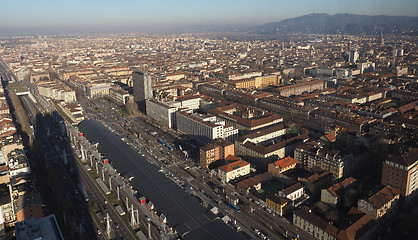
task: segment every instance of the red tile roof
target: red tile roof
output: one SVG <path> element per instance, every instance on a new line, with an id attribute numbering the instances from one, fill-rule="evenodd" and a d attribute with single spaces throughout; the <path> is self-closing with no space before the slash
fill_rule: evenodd
<path id="1" fill-rule="evenodd" d="M 395 197 L 400 195 L 400 191 L 397 189 L 393 188 L 389 186 L 386 186 L 381 190 L 368 199 L 373 204 L 376 209 L 380 209 L 381 208 L 387 203 L 394 199 Z"/>
<path id="2" fill-rule="evenodd" d="M 286 157 L 284 158 L 283 158 L 274 162 L 274 164 L 276 167 L 280 167 L 282 169 L 287 168 L 295 164 L 298 164 L 299 162 L 299 161 L 291 157 Z"/>
<path id="3" fill-rule="evenodd" d="M 235 161 L 226 165 L 219 167 L 218 169 L 224 172 L 230 172 L 235 170 L 239 168 L 245 167 L 246 166 L 251 164 L 247 162 L 241 159 L 242 160 Z M 231 156 L 230 154 L 228 157 Z"/>

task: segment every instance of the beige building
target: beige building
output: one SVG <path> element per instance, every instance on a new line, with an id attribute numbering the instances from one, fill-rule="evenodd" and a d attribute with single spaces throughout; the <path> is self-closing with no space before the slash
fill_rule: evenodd
<path id="1" fill-rule="evenodd" d="M 324 240 L 337 240 L 338 229 L 334 225 L 309 212 L 305 210 L 294 210 L 293 213 L 293 223 L 295 226 L 311 235 L 317 239 Z"/>
<path id="2" fill-rule="evenodd" d="M 129 92 L 120 88 L 112 87 L 109 90 L 109 97 L 113 99 L 117 102 L 122 104 L 126 104 L 128 102 L 129 96 Z"/>
<path id="3" fill-rule="evenodd" d="M 363 240 L 374 239 L 378 224 L 366 214 L 353 207 L 348 212 L 345 218 L 348 224 L 344 224 L 338 228 L 331 223 L 304 209 L 293 211 L 293 224 L 302 230 L 308 233 L 316 239 L 323 240 Z"/>
<path id="4" fill-rule="evenodd" d="M 256 88 L 255 83 L 255 78 L 247 78 L 245 79 L 229 80 L 228 83 L 230 86 L 231 87 L 237 89 L 246 89 L 251 90 Z"/>
<path id="5" fill-rule="evenodd" d="M 283 158 L 292 154 L 296 146 L 305 142 L 309 138 L 305 129 L 296 129 L 297 133 L 293 134 L 285 134 L 289 132 L 290 126 L 283 124 L 279 124 L 237 138 L 235 142 L 235 150 L 237 155 L 254 162 L 261 168 L 267 168 L 270 162 L 278 158 Z"/>
<path id="6" fill-rule="evenodd" d="M 255 77 L 255 86 L 257 89 L 260 88 L 266 87 L 271 85 L 275 85 L 280 83 L 281 76 L 277 75 L 262 75 L 264 76 Z"/>
<path id="7" fill-rule="evenodd" d="M 89 82 L 86 86 L 86 96 L 89 98 L 97 98 L 109 96 L 109 89 L 111 88 L 111 84 L 108 82 L 99 80 L 97 81 L 93 81 Z"/>
<path id="8" fill-rule="evenodd" d="M 371 218 L 375 220 L 380 218 L 384 216 L 385 217 L 392 215 L 391 213 L 394 213 L 397 208 L 400 195 L 400 191 L 396 189 L 391 187 L 386 186 L 368 199 L 362 199 L 358 200 L 358 209 L 363 212 L 367 213 Z"/>
<path id="9" fill-rule="evenodd" d="M 338 206 L 337 205 L 341 200 L 348 188 L 354 187 L 357 182 L 358 181 L 354 178 L 350 177 L 343 181 L 335 184 L 332 186 L 326 189 L 322 189 L 321 192 L 321 201 L 330 205 L 334 207 Z"/>
<path id="10" fill-rule="evenodd" d="M 354 174 L 368 163 L 369 152 L 367 148 L 361 145 L 352 146 L 344 151 L 331 150 L 314 144 L 314 142 L 310 142 L 310 143 L 297 146 L 294 150 L 294 158 L 301 162 L 302 165 L 309 168 L 317 166 L 332 173 L 334 177 L 334 179 L 338 179 L 344 176 L 350 176 Z"/>
<path id="11" fill-rule="evenodd" d="M 76 96 L 75 91 L 70 88 L 63 83 L 62 83 L 58 81 L 48 81 L 46 82 L 38 82 L 37 85 L 39 93 L 44 96 L 50 98 L 57 100 L 61 100 L 65 102 L 72 102 L 76 101 Z"/>
<path id="12" fill-rule="evenodd" d="M 285 157 L 274 162 L 268 164 L 268 172 L 275 176 L 281 173 L 295 168 L 299 161 L 291 157 Z"/>
<path id="13" fill-rule="evenodd" d="M 218 175 L 221 180 L 225 182 L 228 182 L 241 176 L 244 176 L 250 173 L 250 163 L 247 162 L 237 157 L 230 155 L 224 160 L 230 161 L 232 162 L 218 168 Z"/>
<path id="14" fill-rule="evenodd" d="M 183 78 L 185 78 L 185 74 L 181 72 L 177 72 L 179 73 L 170 73 L 166 74 L 166 80 L 175 80 L 173 81 L 179 80 Z"/>

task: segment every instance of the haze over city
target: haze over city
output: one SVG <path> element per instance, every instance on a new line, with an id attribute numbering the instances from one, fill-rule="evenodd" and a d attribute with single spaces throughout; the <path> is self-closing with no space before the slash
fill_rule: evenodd
<path id="1" fill-rule="evenodd" d="M 103 1 L 97 0 L 82 1 L 84 0 L 67 1 L 42 0 L 38 1 L 25 0 L 7 1 L 2 3 L 2 11 L 0 15 L 0 35 L 13 34 L 22 34 L 26 31 L 29 34 L 37 33 L 94 32 L 142 32 L 169 31 L 176 27 L 198 25 L 214 24 L 218 25 L 237 24 L 262 24 L 274 22 L 315 12 L 328 14 L 345 13 L 371 15 L 409 16 L 418 16 L 418 2 L 411 0 L 390 1 L 386 0 L 376 0 L 364 1 L 360 0 L 348 1 L 336 1 L 332 0 L 318 1 L 303 0 L 299 1 L 285 1 L 267 0 L 255 1 L 251 0 L 231 1 L 213 0 L 215 1 L 192 0 L 172 1 L 168 0 L 158 1 L 133 1 L 129 0 L 115 1 L 107 0 Z"/>

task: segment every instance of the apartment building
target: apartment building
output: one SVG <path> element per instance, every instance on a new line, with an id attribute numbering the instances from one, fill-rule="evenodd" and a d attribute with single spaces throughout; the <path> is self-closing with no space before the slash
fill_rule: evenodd
<path id="1" fill-rule="evenodd" d="M 286 171 L 296 168 L 296 166 L 299 162 L 299 161 L 291 157 L 285 157 L 274 162 L 268 164 L 268 172 L 275 176 Z"/>
<path id="2" fill-rule="evenodd" d="M 86 89 L 86 96 L 89 98 L 98 98 L 105 97 L 109 96 L 109 89 L 111 88 L 111 84 L 108 82 L 102 80 L 98 80 L 96 81 L 91 81 L 87 83 L 85 87 Z"/>
<path id="3" fill-rule="evenodd" d="M 358 182 L 355 178 L 349 177 L 343 181 L 335 184 L 332 186 L 326 189 L 322 189 L 321 192 L 321 201 L 335 207 L 341 202 L 341 200 L 348 189 L 356 187 Z"/>
<path id="4" fill-rule="evenodd" d="M 9 175 L 12 177 L 21 175 L 30 174 L 31 172 L 25 152 L 21 149 L 16 149 L 7 154 L 7 158 L 9 171 Z"/>
<path id="5" fill-rule="evenodd" d="M 46 97 L 51 98 L 57 100 L 61 100 L 65 102 L 72 102 L 76 101 L 76 96 L 75 91 L 70 88 L 63 83 L 56 81 L 50 81 L 48 82 L 38 82 L 37 85 L 38 90 L 40 94 Z"/>
<path id="6" fill-rule="evenodd" d="M 312 213 L 302 209 L 293 211 L 293 224 L 304 231 L 313 236 L 314 238 L 322 240 L 337 240 L 338 229 L 335 226 Z"/>
<path id="7" fill-rule="evenodd" d="M 185 95 L 177 97 L 175 100 L 176 103 L 180 103 L 180 105 L 183 109 L 184 108 L 195 110 L 199 109 L 202 96 L 203 95 L 195 95 L 191 94 L 189 95 Z"/>
<path id="8" fill-rule="evenodd" d="M 250 163 L 247 162 L 238 157 L 236 157 L 231 155 L 224 159 L 229 162 L 229 163 L 218 168 L 218 175 L 221 180 L 225 182 L 228 182 L 239 177 L 244 176 L 250 173 Z"/>
<path id="9" fill-rule="evenodd" d="M 270 193 L 268 194 L 266 194 L 266 203 L 267 207 L 277 214 L 281 216 L 285 215 L 288 210 L 291 206 L 291 200 L 280 196 L 276 194 Z"/>
<path id="10" fill-rule="evenodd" d="M 398 206 L 399 202 L 398 202 L 400 195 L 400 190 L 387 186 L 385 187 L 367 199 L 358 199 L 358 209 L 363 212 L 368 214 L 371 218 L 375 220 L 384 217 L 390 217 L 396 210 Z"/>
<path id="11" fill-rule="evenodd" d="M 345 217 L 345 223 L 337 227 L 331 223 L 304 209 L 293 211 L 293 224 L 311 235 L 316 239 L 323 240 L 335 240 L 339 239 L 350 240 L 363 240 L 374 239 L 378 224 L 366 214 L 353 207 L 350 209 Z"/>
<path id="12" fill-rule="evenodd" d="M 114 86 L 109 89 L 109 97 L 116 101 L 117 102 L 121 104 L 126 104 L 128 101 L 130 94 L 129 96 L 129 92 L 120 88 Z"/>
<path id="13" fill-rule="evenodd" d="M 226 140 L 222 139 L 216 139 L 210 143 L 200 148 L 199 151 L 200 166 L 203 168 L 208 168 L 209 165 L 214 162 L 223 159 L 225 159 L 230 155 L 234 156 L 235 152 L 234 151 L 234 144 Z"/>
<path id="14" fill-rule="evenodd" d="M 147 99 L 146 102 L 147 116 L 148 116 L 162 123 L 170 128 L 174 128 L 177 126 L 176 115 L 177 110 L 178 112 L 178 107 L 173 104 L 169 104 L 155 99 Z"/>
<path id="15" fill-rule="evenodd" d="M 229 125 L 233 126 L 243 132 L 247 132 L 255 130 L 283 122 L 283 118 L 277 114 L 271 113 L 267 111 L 249 106 L 244 105 L 242 104 L 234 103 L 228 105 L 214 108 L 208 111 L 210 113 L 225 121 Z"/>
<path id="16" fill-rule="evenodd" d="M 304 92 L 311 92 L 315 90 L 322 90 L 326 88 L 326 82 L 322 80 L 315 80 L 313 81 L 312 81 L 285 86 L 274 89 L 274 91 L 279 93 L 279 95 L 283 96 L 288 97 L 292 95 L 299 95 L 303 93 Z"/>
<path id="17" fill-rule="evenodd" d="M 368 164 L 368 158 L 369 152 L 367 148 L 362 145 L 356 145 L 341 151 L 327 149 L 320 145 L 311 142 L 309 143 L 300 145 L 295 148 L 294 153 L 294 158 L 301 162 L 305 166 L 309 168 L 316 166 L 331 172 L 336 180 L 344 176 L 350 176 L 354 174 L 360 170 Z"/>
<path id="18" fill-rule="evenodd" d="M 299 182 L 296 183 L 278 192 L 278 195 L 289 199 L 292 201 L 294 201 L 302 197 L 303 197 L 305 187 Z"/>
<path id="19" fill-rule="evenodd" d="M 195 113 L 189 113 L 185 111 L 179 111 L 176 113 L 177 127 L 177 131 L 182 134 L 185 134 L 191 137 L 204 144 L 208 143 L 212 140 L 217 138 L 226 139 L 232 142 L 238 134 L 238 129 L 228 126 L 226 126 L 224 121 L 218 121 L 215 116 L 210 115 L 206 115 Z"/>
<path id="20" fill-rule="evenodd" d="M 410 151 L 400 156 L 396 156 L 388 159 L 383 163 L 382 176 L 382 184 L 388 186 L 398 189 L 400 192 L 401 196 L 409 198 L 413 196 L 417 193 L 418 183 L 418 148 L 412 148 Z"/>
<path id="21" fill-rule="evenodd" d="M 257 164 L 258 167 L 267 169 L 269 163 L 274 160 L 283 158 L 286 156 L 291 156 L 296 146 L 307 141 L 308 139 L 307 131 L 301 128 L 299 129 L 295 128 L 295 131 L 291 134 L 290 132 L 291 126 L 284 124 L 278 124 L 237 138 L 235 142 L 236 154 Z"/>
<path id="22" fill-rule="evenodd" d="M 310 174 L 306 178 L 300 177 L 298 177 L 298 181 L 302 182 L 305 186 L 306 190 L 308 190 L 310 194 L 310 196 L 315 198 L 319 196 L 320 196 L 321 192 L 322 189 L 327 188 L 332 184 L 332 173 L 329 172 L 318 167 L 313 167 L 311 168 L 310 169 Z"/>

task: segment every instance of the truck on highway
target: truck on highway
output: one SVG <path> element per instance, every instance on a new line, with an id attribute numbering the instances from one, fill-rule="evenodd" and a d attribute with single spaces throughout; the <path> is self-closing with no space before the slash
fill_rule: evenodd
<path id="1" fill-rule="evenodd" d="M 88 201 L 89 200 L 89 196 L 88 194 L 82 185 L 80 184 L 81 183 L 77 184 L 78 189 L 79 187 L 80 192 L 85 199 L 85 201 Z"/>
<path id="2" fill-rule="evenodd" d="M 120 205 L 116 205 L 115 208 L 118 213 L 118 214 L 122 216 L 126 214 L 125 212 Z"/>

